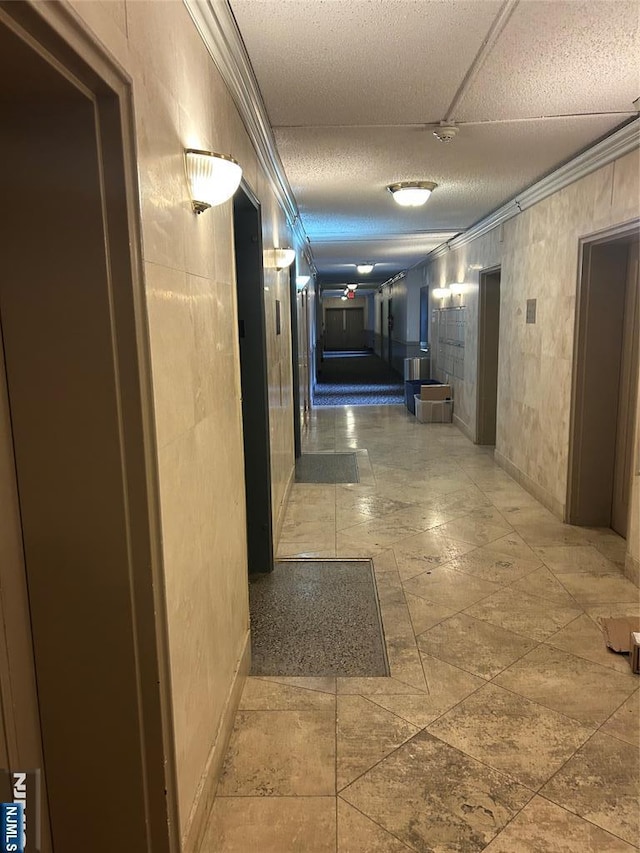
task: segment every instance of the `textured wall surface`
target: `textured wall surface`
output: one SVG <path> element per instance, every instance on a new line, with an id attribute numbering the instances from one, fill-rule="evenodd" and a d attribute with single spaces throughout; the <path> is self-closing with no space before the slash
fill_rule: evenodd
<path id="1" fill-rule="evenodd" d="M 478 329 L 478 272 L 470 266 L 485 268 L 501 265 L 501 287 L 497 451 L 536 486 L 558 513 L 563 513 L 566 501 L 576 296 L 580 239 L 640 216 L 639 153 L 633 152 L 564 189 L 483 236 L 427 264 L 427 281 L 434 287 L 461 281 L 470 283 L 462 299 L 467 307 L 464 380 L 453 379 L 456 415 L 473 438 L 475 429 Z M 525 324 L 526 299 L 537 298 L 537 323 Z M 629 551 L 637 555 L 640 550 L 637 524 L 629 535 Z M 639 477 L 634 472 L 633 499 L 638 507 Z"/>
<path id="2" fill-rule="evenodd" d="M 248 610 L 242 429 L 231 201 L 196 218 L 191 209 L 182 154 L 186 146 L 229 153 L 241 163 L 246 179 L 262 204 L 264 249 L 292 242 L 281 214 L 233 103 L 182 2 L 75 2 L 74 8 L 132 77 L 138 152 L 144 259 L 151 345 L 159 467 L 181 828 L 187 826 L 213 748 L 248 631 Z M 274 522 L 278 517 L 293 466 L 293 431 L 288 273 L 265 268 L 265 283 Z M 281 300 L 282 334 L 275 335 L 275 299 Z"/>

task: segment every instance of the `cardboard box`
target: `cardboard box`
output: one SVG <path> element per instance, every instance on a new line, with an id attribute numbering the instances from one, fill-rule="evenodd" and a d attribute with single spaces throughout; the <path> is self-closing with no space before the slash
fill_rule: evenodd
<path id="1" fill-rule="evenodd" d="M 424 423 L 452 423 L 452 418 L 453 400 L 445 400 L 425 401 L 415 394 L 415 414 L 419 422 Z"/>
<path id="2" fill-rule="evenodd" d="M 450 385 L 422 385 L 420 392 L 420 399 L 424 401 L 441 401 L 452 398 L 452 390 Z"/>
<path id="3" fill-rule="evenodd" d="M 632 672 L 636 674 L 640 674 L 640 632 L 632 632 L 630 636 L 630 664 Z"/>
<path id="4" fill-rule="evenodd" d="M 614 651 L 620 653 L 629 653 L 631 650 L 631 644 L 630 639 L 633 632 L 640 632 L 640 618 L 636 617 L 616 617 L 602 619 L 601 623 L 603 630 L 606 645 Z"/>

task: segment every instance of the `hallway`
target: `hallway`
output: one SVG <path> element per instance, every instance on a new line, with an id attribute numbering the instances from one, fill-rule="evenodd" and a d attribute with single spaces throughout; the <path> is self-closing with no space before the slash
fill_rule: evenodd
<path id="1" fill-rule="evenodd" d="M 371 405 L 389 405 L 404 403 L 404 388 L 402 379 L 389 365 L 373 352 L 330 352 L 324 351 L 314 394 L 314 406 Z"/>
<path id="2" fill-rule="evenodd" d="M 609 531 L 564 526 L 494 463 L 490 449 L 474 446 L 452 425 L 421 425 L 398 406 L 315 410 L 304 448 L 309 451 L 357 450 L 361 483 L 353 485 L 294 484 L 278 555 L 373 557 L 391 672 L 391 678 L 248 678 L 203 849 L 228 853 L 325 853 L 400 853 L 407 850 L 506 853 L 622 853 L 636 849 L 638 834 L 638 682 L 625 659 L 606 650 L 596 620 L 603 616 L 638 613 L 637 588 L 621 575 L 624 541 Z"/>

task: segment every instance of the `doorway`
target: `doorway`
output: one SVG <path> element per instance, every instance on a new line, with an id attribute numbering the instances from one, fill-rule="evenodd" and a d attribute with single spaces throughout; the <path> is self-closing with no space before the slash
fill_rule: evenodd
<path id="1" fill-rule="evenodd" d="M 500 326 L 500 268 L 481 272 L 479 286 L 478 359 L 478 370 L 476 416 L 476 445 L 496 446 L 499 336 Z"/>
<path id="2" fill-rule="evenodd" d="M 354 308 L 326 308 L 325 320 L 326 327 L 325 351 L 359 351 L 364 350 L 364 310 L 361 306 Z"/>
<path id="3" fill-rule="evenodd" d="M 258 200 L 243 181 L 233 200 L 234 237 L 240 354 L 246 505 L 248 564 L 250 574 L 270 572 L 274 568 L 273 545 L 269 414 L 266 330 L 264 294 L 261 214 Z"/>
<path id="4" fill-rule="evenodd" d="M 636 401 L 638 392 L 639 287 L 638 272 L 639 239 L 637 225 L 632 229 L 583 242 L 581 273 L 578 287 L 572 408 L 567 522 L 579 525 L 609 527 L 626 539 L 627 533 L 634 450 Z"/>
<path id="5" fill-rule="evenodd" d="M 420 344 L 421 351 L 428 351 L 429 347 L 429 320 L 430 316 L 429 303 L 429 285 L 420 287 L 420 330 L 419 334 Z"/>
<path id="6" fill-rule="evenodd" d="M 124 153 L 133 150 L 128 84 L 96 45 L 53 3 L 39 13 L 23 4 L 4 4 L 0 10 L 0 91 L 3 107 L 0 167 L 3 191 L 0 292 L 0 489 L 3 511 L 0 527 L 0 614 L 4 627 L 0 681 L 5 750 L 10 770 L 42 769 L 41 849 L 106 853 L 121 847 L 123 836 L 132 849 L 169 852 L 179 845 L 168 679 L 155 452 L 151 436 L 152 408 L 142 278 L 134 255 L 141 238 L 136 229 L 134 166 Z M 27 835 L 37 828 L 27 803 Z"/>
<path id="7" fill-rule="evenodd" d="M 298 316 L 300 296 L 297 286 L 297 266 L 295 262 L 289 267 L 290 313 L 291 335 L 292 379 L 293 401 L 293 418 L 294 450 L 295 458 L 298 459 L 302 455 L 301 440 L 301 428 L 304 402 L 301 397 L 300 342 L 299 323 Z"/>

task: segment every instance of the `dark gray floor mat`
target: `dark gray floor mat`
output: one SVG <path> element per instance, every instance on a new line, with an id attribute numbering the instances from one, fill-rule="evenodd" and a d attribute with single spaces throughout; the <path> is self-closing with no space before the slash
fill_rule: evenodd
<path id="1" fill-rule="evenodd" d="M 274 571 L 267 575 L 259 575 L 250 577 L 250 597 L 252 644 L 252 675 L 369 677 L 389 675 L 371 560 L 353 561 L 277 561 Z"/>
<path id="2" fill-rule="evenodd" d="M 356 453 L 308 453 L 302 455 L 296 462 L 295 481 L 301 483 L 355 483 L 359 482 Z"/>

